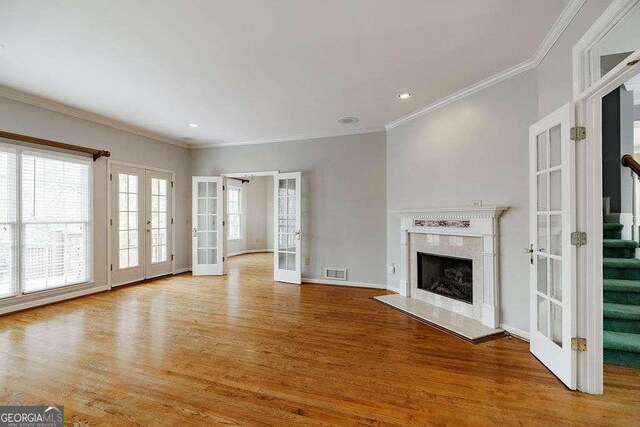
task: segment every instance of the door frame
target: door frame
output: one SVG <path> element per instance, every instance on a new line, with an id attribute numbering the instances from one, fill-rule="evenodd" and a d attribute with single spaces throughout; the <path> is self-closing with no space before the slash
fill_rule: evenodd
<path id="1" fill-rule="evenodd" d="M 603 220 L 602 209 L 602 98 L 636 74 L 640 73 L 640 63 L 628 65 L 632 61 L 640 59 L 640 50 L 636 51 L 606 74 L 589 85 L 595 67 L 590 56 L 591 49 L 613 28 L 640 5 L 640 0 L 621 0 L 612 3 L 575 45 L 572 52 L 573 60 L 573 98 L 576 108 L 576 126 L 584 126 L 586 130 L 585 140 L 576 142 L 577 229 L 586 231 L 588 237 L 586 245 L 577 249 L 577 300 L 577 335 L 587 339 L 587 351 L 577 353 L 578 361 L 577 389 L 581 391 L 594 394 L 602 394 L 604 390 L 603 357 L 603 309 L 602 224 Z"/>
<path id="2" fill-rule="evenodd" d="M 143 169 L 170 174 L 172 183 L 175 183 L 175 170 L 164 169 L 145 165 L 107 159 L 106 177 L 107 185 L 107 209 L 106 213 L 107 223 L 107 253 L 108 253 L 106 266 L 107 274 L 107 283 L 108 289 L 112 289 L 112 272 L 109 266 L 113 263 L 112 256 L 112 232 L 110 222 L 112 203 L 112 199 L 111 195 L 112 189 L 112 182 L 110 178 L 112 171 L 112 165 L 116 165 Z M 176 208 L 175 185 L 170 186 L 172 217 L 174 220 L 176 216 L 175 206 Z M 175 254 L 175 247 L 176 243 L 175 232 L 175 219 L 171 227 L 171 255 Z M 176 274 L 176 259 L 175 255 L 171 261 L 171 274 Z"/>

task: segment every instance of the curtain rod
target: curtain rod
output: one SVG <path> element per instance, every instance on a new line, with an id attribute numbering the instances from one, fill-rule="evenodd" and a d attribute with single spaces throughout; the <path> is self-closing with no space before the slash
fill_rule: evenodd
<path id="1" fill-rule="evenodd" d="M 111 153 L 105 150 L 101 150 L 69 144 L 25 135 L 17 134 L 4 131 L 0 131 L 0 138 L 4 138 L 14 140 L 41 145 L 75 151 L 92 155 L 94 162 L 101 157 L 110 157 Z"/>

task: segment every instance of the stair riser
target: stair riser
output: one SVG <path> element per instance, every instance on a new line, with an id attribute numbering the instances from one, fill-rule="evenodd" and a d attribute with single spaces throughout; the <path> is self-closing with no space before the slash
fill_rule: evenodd
<path id="1" fill-rule="evenodd" d="M 640 320 L 623 319 L 613 318 L 608 318 L 604 317 L 604 331 L 624 332 L 629 333 L 640 334 Z"/>
<path id="2" fill-rule="evenodd" d="M 604 362 L 608 364 L 637 367 L 640 368 L 640 353 L 631 352 L 616 350 L 604 349 Z"/>
<path id="3" fill-rule="evenodd" d="M 625 258 L 629 259 L 635 257 L 635 249 L 629 248 L 621 248 L 603 247 L 603 257 L 608 258 Z"/>
<path id="4" fill-rule="evenodd" d="M 628 292 L 608 291 L 604 290 L 604 302 L 607 303 L 625 304 L 630 305 L 636 305 L 640 306 L 640 293 L 636 292 Z"/>
<path id="5" fill-rule="evenodd" d="M 630 268 L 608 267 L 603 267 L 603 275 L 604 279 L 617 279 L 636 280 L 640 280 L 640 268 Z"/>
<path id="6" fill-rule="evenodd" d="M 603 233 L 603 238 L 608 239 L 621 239 L 622 237 L 622 235 L 621 231 L 613 230 L 604 230 Z"/>

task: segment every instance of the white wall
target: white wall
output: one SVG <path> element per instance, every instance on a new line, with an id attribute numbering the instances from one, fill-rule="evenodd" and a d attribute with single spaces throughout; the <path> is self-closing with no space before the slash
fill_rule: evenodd
<path id="1" fill-rule="evenodd" d="M 374 133 L 308 140 L 246 146 L 195 149 L 190 152 L 191 174 L 196 175 L 218 175 L 223 173 L 277 170 L 282 172 L 302 171 L 302 199 L 303 277 L 322 280 L 325 266 L 344 267 L 349 269 L 348 281 L 375 284 L 385 284 L 385 133 Z M 311 260 L 308 267 L 303 260 L 307 257 Z"/>
<path id="2" fill-rule="evenodd" d="M 506 81 L 391 130 L 387 134 L 387 210 L 391 211 L 399 209 L 472 206 L 472 200 L 482 200 L 485 205 L 510 206 L 500 221 L 500 270 L 501 316 L 504 323 L 523 330 L 528 330 L 528 317 L 529 261 L 523 250 L 528 244 L 528 128 L 537 118 L 537 87 L 535 70 L 530 70 Z M 398 289 L 400 252 L 399 220 L 397 215 L 389 213 L 387 228 L 388 263 L 396 264 L 396 273 L 387 275 L 388 287 L 393 290 Z"/>
<path id="3" fill-rule="evenodd" d="M 191 264 L 191 248 L 190 227 L 191 185 L 191 176 L 188 171 L 188 150 L 184 148 L 129 133 L 34 106 L 0 97 L 0 130 L 48 139 L 99 149 L 106 149 L 112 153 L 111 159 L 176 171 L 175 191 L 177 211 L 174 216 L 176 235 L 176 269 L 189 268 Z M 94 237 L 94 275 L 96 286 L 104 286 L 107 281 L 107 160 L 102 158 L 93 163 Z M 9 139 L 2 142 L 12 143 Z"/>

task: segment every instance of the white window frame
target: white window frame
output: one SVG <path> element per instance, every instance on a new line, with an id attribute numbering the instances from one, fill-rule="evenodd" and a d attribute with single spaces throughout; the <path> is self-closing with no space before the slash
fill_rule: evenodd
<path id="1" fill-rule="evenodd" d="M 94 209 L 93 202 L 94 198 L 93 177 L 94 172 L 92 159 L 83 156 L 61 153 L 18 145 L 0 143 L 0 147 L 6 150 L 15 152 L 16 158 L 16 202 L 17 206 L 16 217 L 16 275 L 16 283 L 15 294 L 0 298 L 1 306 L 36 296 L 63 293 L 79 287 L 84 287 L 95 284 L 94 272 Z M 51 288 L 25 292 L 22 276 L 22 245 L 24 230 L 24 225 L 22 215 L 22 168 L 24 155 L 32 155 L 62 161 L 72 161 L 85 164 L 88 168 L 88 219 L 86 225 L 87 234 L 88 274 L 88 281 L 68 284 Z"/>
<path id="2" fill-rule="evenodd" d="M 229 226 L 227 236 L 227 241 L 239 241 L 244 239 L 244 233 L 243 235 L 245 229 L 243 221 L 244 217 L 244 211 L 243 213 L 244 205 L 243 201 L 244 193 L 244 189 L 240 186 L 233 185 L 229 185 L 228 188 L 229 193 L 227 199 L 227 219 L 229 222 Z M 229 209 L 229 202 L 231 198 L 230 195 L 232 191 L 238 191 L 238 213 L 231 213 Z M 237 238 L 231 238 L 231 222 L 230 220 L 231 216 L 238 216 L 238 224 L 239 230 Z"/>

